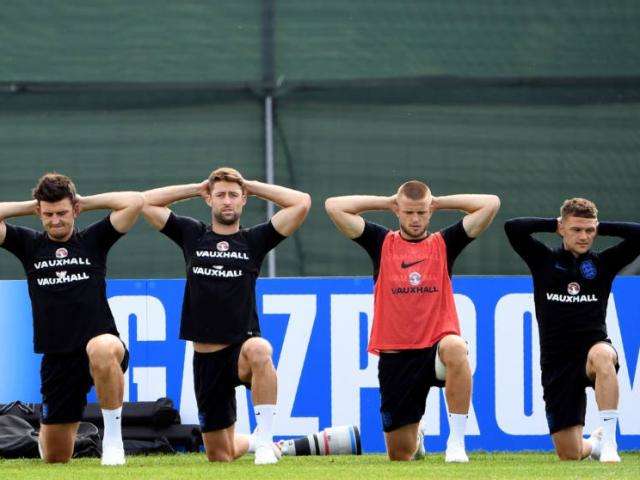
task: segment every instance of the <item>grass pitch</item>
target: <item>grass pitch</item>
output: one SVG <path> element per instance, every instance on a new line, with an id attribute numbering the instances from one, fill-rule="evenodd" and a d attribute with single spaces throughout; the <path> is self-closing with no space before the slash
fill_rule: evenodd
<path id="1" fill-rule="evenodd" d="M 255 466 L 251 455 L 230 464 L 212 464 L 207 462 L 203 454 L 186 454 L 166 456 L 128 457 L 126 467 L 101 467 L 98 459 L 72 460 L 68 465 L 46 465 L 38 460 L 0 460 L 0 480 L 31 479 L 137 479 L 174 479 L 178 480 L 217 479 L 301 479 L 305 480 L 320 479 L 426 479 L 538 479 L 640 479 L 640 452 L 622 453 L 622 463 L 613 465 L 602 464 L 593 461 L 571 462 L 559 462 L 552 453 L 531 453 L 517 454 L 495 453 L 471 453 L 469 464 L 444 464 L 443 454 L 431 454 L 418 462 L 391 463 L 382 455 L 319 457 L 285 457 L 277 465 Z"/>

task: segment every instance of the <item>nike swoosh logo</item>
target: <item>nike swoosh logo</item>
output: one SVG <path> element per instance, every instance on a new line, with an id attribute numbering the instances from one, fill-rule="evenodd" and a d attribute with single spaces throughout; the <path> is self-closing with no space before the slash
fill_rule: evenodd
<path id="1" fill-rule="evenodd" d="M 401 268 L 405 269 L 422 262 L 426 259 L 422 259 L 417 261 L 409 263 L 405 263 L 404 260 L 401 264 Z"/>
<path id="2" fill-rule="evenodd" d="M 564 271 L 567 271 L 567 268 L 564 267 L 558 263 L 556 263 L 555 266 L 556 269 Z"/>

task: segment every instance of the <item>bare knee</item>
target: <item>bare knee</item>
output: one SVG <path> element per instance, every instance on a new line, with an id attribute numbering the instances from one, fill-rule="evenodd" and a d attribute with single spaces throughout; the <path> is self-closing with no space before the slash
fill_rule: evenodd
<path id="1" fill-rule="evenodd" d="M 415 448 L 412 452 L 404 449 L 394 449 L 388 451 L 388 456 L 391 461 L 410 461 L 415 453 Z"/>
<path id="2" fill-rule="evenodd" d="M 71 457 L 72 456 L 58 453 L 49 453 L 44 455 L 43 460 L 46 463 L 68 463 L 71 458 Z"/>
<path id="3" fill-rule="evenodd" d="M 252 369 L 252 370 L 262 368 L 272 364 L 272 347 L 265 339 L 249 339 L 243 347 L 243 353 Z"/>
<path id="4" fill-rule="evenodd" d="M 461 337 L 453 335 L 450 335 L 441 341 L 438 352 L 441 360 L 448 368 L 452 368 L 468 366 L 468 362 L 467 353 L 468 351 L 466 342 Z"/>
<path id="5" fill-rule="evenodd" d="M 577 449 L 563 449 L 561 450 L 557 450 L 557 455 L 561 461 L 574 461 L 582 459 L 582 452 Z"/>
<path id="6" fill-rule="evenodd" d="M 612 348 L 603 344 L 599 344 L 591 348 L 588 357 L 588 363 L 591 371 L 598 375 L 615 374 L 616 355 Z"/>
<path id="7" fill-rule="evenodd" d="M 208 461 L 213 462 L 230 462 L 234 460 L 234 457 L 232 453 L 222 450 L 213 451 L 207 452 L 207 457 Z"/>
<path id="8" fill-rule="evenodd" d="M 121 353 L 123 347 L 115 337 L 104 335 L 103 336 L 95 337 L 87 344 L 86 351 L 92 371 L 96 373 L 107 371 L 114 366 L 113 365 L 118 363 L 118 357 Z"/>

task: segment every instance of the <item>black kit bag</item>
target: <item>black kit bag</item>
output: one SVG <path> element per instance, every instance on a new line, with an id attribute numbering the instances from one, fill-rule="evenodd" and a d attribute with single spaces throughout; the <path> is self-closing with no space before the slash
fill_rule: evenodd
<path id="1" fill-rule="evenodd" d="M 0 457 L 9 459 L 22 458 L 39 458 L 38 443 L 38 434 L 32 425 L 24 419 L 14 415 L 5 414 L 0 416 Z"/>
<path id="2" fill-rule="evenodd" d="M 95 425 L 87 422 L 80 422 L 77 433 L 74 448 L 73 458 L 101 457 L 102 451 L 101 444 L 102 444 L 98 429 Z"/>
<path id="3" fill-rule="evenodd" d="M 179 413 L 175 408 L 171 399 L 162 397 L 155 401 L 135 402 L 124 402 L 122 409 L 122 426 L 143 426 L 155 428 L 165 428 L 175 424 L 180 424 L 180 418 Z M 92 423 L 100 428 L 103 428 L 103 420 L 100 406 L 96 403 L 90 403 L 85 408 L 83 415 L 83 420 Z"/>
<path id="4" fill-rule="evenodd" d="M 40 418 L 41 404 L 35 403 L 25 403 L 21 401 L 16 401 L 6 404 L 0 404 L 0 415 L 13 415 L 22 418 L 31 424 L 34 428 L 38 428 L 40 424 Z"/>

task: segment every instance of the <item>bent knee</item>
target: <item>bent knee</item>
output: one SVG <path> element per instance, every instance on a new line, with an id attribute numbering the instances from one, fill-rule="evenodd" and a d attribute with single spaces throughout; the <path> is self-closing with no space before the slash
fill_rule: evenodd
<path id="1" fill-rule="evenodd" d="M 42 460 L 46 463 L 68 463 L 71 458 L 71 455 L 58 454 L 55 453 L 51 454 L 45 454 Z"/>
<path id="2" fill-rule="evenodd" d="M 451 335 L 451 336 L 446 337 L 446 342 L 441 344 L 438 349 L 438 354 L 441 360 L 445 365 L 454 364 L 463 364 L 468 363 L 467 355 L 468 349 L 466 342 L 460 337 Z"/>
<path id="3" fill-rule="evenodd" d="M 207 458 L 209 462 L 230 462 L 234 460 L 234 457 L 232 453 L 224 451 L 213 451 L 211 452 L 207 452 Z"/>
<path id="4" fill-rule="evenodd" d="M 616 356 L 612 349 L 608 348 L 602 348 L 590 352 L 588 357 L 588 361 L 595 370 L 604 370 L 611 369 L 615 368 Z"/>
<path id="5" fill-rule="evenodd" d="M 576 450 L 577 451 L 558 451 L 557 454 L 560 460 L 563 461 L 574 461 L 581 460 L 582 458 L 581 452 Z"/>
<path id="6" fill-rule="evenodd" d="M 400 450 L 396 450 L 394 451 L 390 451 L 388 452 L 388 456 L 391 461 L 409 461 L 413 458 L 414 451 L 408 452 L 410 451 Z"/>
<path id="7" fill-rule="evenodd" d="M 96 339 L 91 340 L 87 345 L 86 350 L 87 355 L 91 364 L 104 364 L 119 360 L 117 359 L 121 356 L 123 348 L 122 344 L 116 339 L 107 338 L 101 339 Z"/>
<path id="8" fill-rule="evenodd" d="M 262 363 L 271 361 L 272 349 L 271 345 L 266 340 L 260 339 L 249 339 L 243 347 L 244 352 L 243 352 L 249 363 Z"/>

